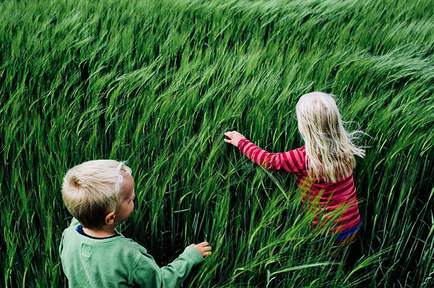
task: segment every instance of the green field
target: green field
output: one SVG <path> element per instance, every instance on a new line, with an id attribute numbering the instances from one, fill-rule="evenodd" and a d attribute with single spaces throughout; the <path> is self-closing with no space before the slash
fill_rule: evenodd
<path id="1" fill-rule="evenodd" d="M 0 189 L 1 232 L 0 243 L 1 283 L 8 287 L 64 287 L 67 282 L 61 268 L 58 250 L 61 234 L 71 218 L 61 200 L 61 182 L 68 168 L 87 160 L 106 158 L 125 160 L 132 169 L 136 184 L 137 203 L 135 211 L 119 229 L 126 236 L 144 245 L 160 265 L 166 265 L 189 244 L 208 240 L 213 247 L 213 255 L 187 278 L 184 287 L 434 287 L 434 148 L 434 8 L 431 0 L 412 1 L 396 0 L 290 0 L 122 1 L 7 1 L 0 1 L 0 154 L 2 163 Z M 301 95 L 312 91 L 324 91 L 335 95 L 348 129 L 365 131 L 358 144 L 366 148 L 366 158 L 358 159 L 354 174 L 363 224 L 359 243 L 347 258 L 355 264 L 343 266 L 325 250 L 319 250 L 300 205 L 300 197 L 293 175 L 267 171 L 251 162 L 235 148 L 223 142 L 223 133 L 228 130 L 238 130 L 264 149 L 275 153 L 303 146 L 294 116 L 296 103 Z"/>

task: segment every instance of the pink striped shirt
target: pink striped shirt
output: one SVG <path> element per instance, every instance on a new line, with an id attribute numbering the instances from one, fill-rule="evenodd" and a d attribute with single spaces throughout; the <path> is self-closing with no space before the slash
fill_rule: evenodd
<path id="1" fill-rule="evenodd" d="M 257 164 L 271 170 L 279 170 L 294 173 L 297 179 L 297 185 L 301 188 L 303 200 L 303 204 L 308 199 L 310 204 L 315 200 L 315 202 L 319 200 L 318 205 L 315 205 L 317 213 L 324 215 L 320 219 L 321 215 L 316 216 L 313 222 L 315 228 L 320 220 L 322 224 L 320 226 L 327 224 L 327 219 L 333 218 L 335 215 L 334 211 L 339 211 L 340 215 L 334 220 L 334 227 L 330 233 L 338 233 L 355 227 L 360 221 L 360 217 L 356 195 L 356 190 L 352 174 L 348 177 L 341 179 L 334 183 L 327 183 L 320 180 L 314 181 L 305 168 L 306 158 L 306 153 L 304 147 L 287 152 L 279 153 L 270 153 L 260 148 L 247 139 L 244 138 L 238 142 L 238 148 L 248 157 Z"/>

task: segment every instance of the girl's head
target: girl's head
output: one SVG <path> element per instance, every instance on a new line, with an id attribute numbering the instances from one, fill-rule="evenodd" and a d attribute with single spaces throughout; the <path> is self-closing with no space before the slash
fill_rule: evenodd
<path id="1" fill-rule="evenodd" d="M 296 111 L 299 130 L 305 142 L 305 146 L 307 157 L 307 167 L 315 176 L 323 179 L 327 182 L 335 182 L 341 178 L 346 177 L 350 175 L 355 165 L 355 160 L 354 155 L 364 157 L 364 151 L 356 146 L 351 142 L 352 134 L 347 133 L 343 126 L 340 114 L 335 101 L 331 95 L 320 92 L 312 92 L 302 96 L 296 106 Z"/>

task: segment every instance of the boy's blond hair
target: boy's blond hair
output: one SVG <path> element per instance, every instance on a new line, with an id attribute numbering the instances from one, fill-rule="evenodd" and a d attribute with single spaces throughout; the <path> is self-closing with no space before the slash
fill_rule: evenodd
<path id="1" fill-rule="evenodd" d="M 307 167 L 313 174 L 317 178 L 321 178 L 328 182 L 334 183 L 344 177 L 348 177 L 352 172 L 355 165 L 355 155 L 362 157 L 365 155 L 365 151 L 354 144 L 355 135 L 361 131 L 349 133 L 344 129 L 340 114 L 335 101 L 331 95 L 321 92 L 312 92 L 302 96 L 296 106 L 296 111 L 299 130 L 305 143 L 307 159 Z"/>
<path id="2" fill-rule="evenodd" d="M 119 195 L 124 176 L 131 175 L 131 169 L 122 162 L 111 160 L 94 160 L 85 162 L 70 169 L 66 174 L 63 181 L 62 193 L 64 202 L 70 213 L 85 227 L 91 229 L 101 228 L 105 223 L 105 217 L 110 211 L 115 211 L 120 207 L 123 195 Z"/>

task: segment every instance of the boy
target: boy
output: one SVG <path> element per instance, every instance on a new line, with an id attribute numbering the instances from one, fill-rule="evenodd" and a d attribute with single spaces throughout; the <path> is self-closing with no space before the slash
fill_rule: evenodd
<path id="1" fill-rule="evenodd" d="M 63 269 L 68 279 L 69 287 L 179 287 L 190 272 L 193 266 L 200 264 L 206 256 L 211 254 L 211 247 L 205 242 L 188 246 L 180 256 L 166 267 L 160 268 L 144 247 L 115 231 L 114 226 L 123 222 L 128 218 L 134 207 L 134 181 L 131 175 L 131 169 L 122 163 L 112 160 L 96 160 L 83 163 L 70 169 L 64 177 L 62 192 L 64 202 L 69 211 L 74 217 L 70 226 L 63 233 L 60 246 L 60 253 Z"/>

